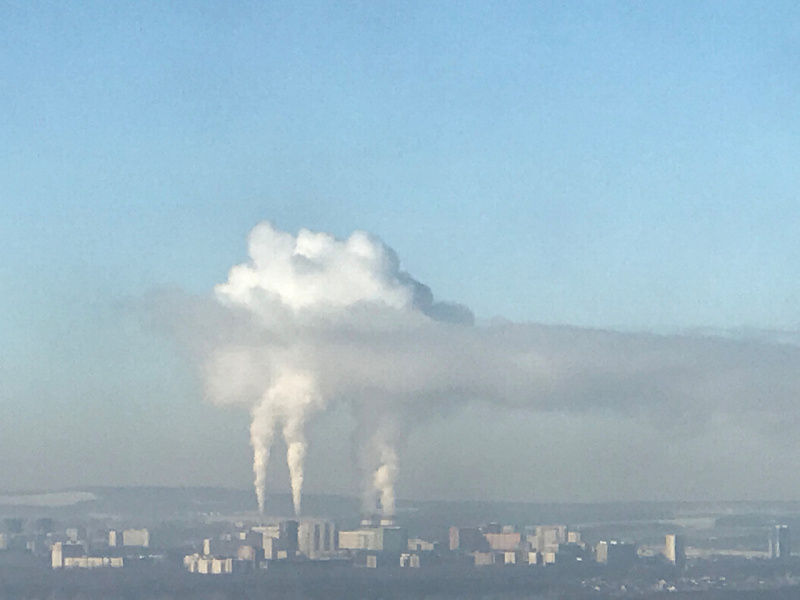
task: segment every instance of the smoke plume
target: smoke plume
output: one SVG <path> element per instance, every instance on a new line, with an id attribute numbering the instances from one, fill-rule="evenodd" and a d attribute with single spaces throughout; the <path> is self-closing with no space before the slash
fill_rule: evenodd
<path id="1" fill-rule="evenodd" d="M 285 441 L 295 512 L 300 513 L 307 444 L 305 430 L 307 420 L 315 413 L 325 408 L 327 398 L 316 383 L 321 373 L 318 348 L 321 338 L 342 324 L 353 322 L 353 313 L 376 308 L 381 311 L 418 313 L 426 319 L 435 318 L 454 322 L 471 320 L 471 313 L 462 307 L 434 302 L 429 289 L 400 270 L 398 258 L 390 249 L 368 234 L 357 232 L 342 242 L 326 234 L 301 230 L 296 237 L 276 230 L 270 223 L 261 223 L 250 233 L 249 246 L 250 262 L 232 268 L 227 281 L 216 288 L 216 297 L 223 306 L 248 313 L 263 336 L 261 343 L 253 345 L 224 345 L 215 351 L 207 366 L 209 393 L 219 401 L 247 401 L 248 392 L 257 396 L 252 402 L 251 443 L 254 455 L 254 483 L 260 511 L 264 510 L 266 471 L 276 427 L 280 426 Z M 374 451 L 380 463 L 372 479 L 385 511 L 394 512 L 394 486 L 397 470 L 397 456 L 390 439 L 381 439 L 361 451 Z M 375 435 L 379 435 L 387 426 L 382 425 Z"/>
<path id="2" fill-rule="evenodd" d="M 231 268 L 227 281 L 217 286 L 213 303 L 182 296 L 173 301 L 166 319 L 203 367 L 206 394 L 214 403 L 242 405 L 251 412 L 254 483 L 260 510 L 264 510 L 266 472 L 274 436 L 280 432 L 286 442 L 295 511 L 300 512 L 307 446 L 306 425 L 334 402 L 349 407 L 357 422 L 353 449 L 362 472 L 364 509 L 372 513 L 379 504 L 385 515 L 394 515 L 402 446 L 411 426 L 474 401 L 535 411 L 588 412 L 634 416 L 685 432 L 701 427 L 716 414 L 732 415 L 746 422 L 800 423 L 800 353 L 795 336 L 716 336 L 705 334 L 663 335 L 503 322 L 475 326 L 471 312 L 463 306 L 435 301 L 430 289 L 403 271 L 395 253 L 378 239 L 360 231 L 343 240 L 302 229 L 295 237 L 262 222 L 249 234 L 249 262 Z"/>

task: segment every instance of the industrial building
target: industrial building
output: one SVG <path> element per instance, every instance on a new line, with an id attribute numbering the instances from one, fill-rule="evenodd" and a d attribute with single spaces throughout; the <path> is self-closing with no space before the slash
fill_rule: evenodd
<path id="1" fill-rule="evenodd" d="M 283 521 L 276 525 L 255 527 L 251 529 L 256 535 L 256 542 L 257 547 L 263 550 L 263 558 L 266 560 L 283 560 L 293 558 L 298 554 L 298 537 L 299 525 L 297 521 L 291 520 L 289 521 Z"/>
<path id="2" fill-rule="evenodd" d="M 338 530 L 335 524 L 329 521 L 321 520 L 307 520 L 300 522 L 298 529 L 298 549 L 301 554 L 311 559 L 323 558 L 329 556 L 338 550 Z"/>
<path id="3" fill-rule="evenodd" d="M 369 568 L 407 566 L 406 567 L 418 566 L 419 557 L 413 559 L 409 551 L 408 536 L 405 529 L 391 525 L 370 526 L 363 522 L 362 527 L 356 530 L 346 531 L 340 531 L 338 535 L 338 549 L 351 557 L 354 565 Z"/>
<path id="4" fill-rule="evenodd" d="M 353 552 L 362 551 L 381 552 L 399 555 L 407 551 L 408 543 L 408 536 L 404 528 L 379 526 L 375 527 L 361 528 L 357 530 L 339 532 L 338 545 L 339 549 Z"/>

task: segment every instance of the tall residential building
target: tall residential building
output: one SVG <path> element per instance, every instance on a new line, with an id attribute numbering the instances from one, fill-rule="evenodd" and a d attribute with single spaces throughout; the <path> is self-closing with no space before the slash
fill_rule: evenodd
<path id="1" fill-rule="evenodd" d="M 685 564 L 685 543 L 682 536 L 675 534 L 667 534 L 665 538 L 665 551 L 664 553 L 667 560 L 679 568 L 682 568 Z"/>
<path id="2" fill-rule="evenodd" d="M 777 525 L 770 531 L 769 547 L 770 555 L 772 559 L 788 560 L 791 556 L 791 546 L 790 531 L 788 525 Z"/>
<path id="3" fill-rule="evenodd" d="M 119 531 L 112 530 L 108 532 L 108 543 L 109 547 L 115 547 L 122 546 L 122 533 Z"/>

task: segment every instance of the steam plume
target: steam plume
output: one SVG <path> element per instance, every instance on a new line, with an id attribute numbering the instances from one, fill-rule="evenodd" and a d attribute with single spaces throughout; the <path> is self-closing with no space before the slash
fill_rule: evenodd
<path id="1" fill-rule="evenodd" d="M 471 313 L 462 307 L 434 302 L 430 290 L 400 270 L 398 258 L 390 249 L 368 234 L 358 231 L 342 242 L 326 234 L 301 230 L 296 237 L 277 230 L 268 223 L 261 223 L 251 233 L 249 240 L 250 262 L 232 268 L 227 282 L 216 287 L 218 301 L 233 309 L 242 309 L 254 319 L 265 337 L 258 345 L 219 348 L 208 363 L 209 387 L 217 397 L 244 399 L 247 390 L 265 388 L 252 408 L 251 443 L 254 454 L 254 483 L 260 511 L 264 511 L 266 471 L 276 426 L 281 425 L 286 445 L 295 513 L 300 513 L 307 445 L 305 431 L 307 419 L 326 405 L 316 381 L 319 367 L 313 365 L 319 338 L 334 325 L 353 320 L 351 311 L 371 306 L 394 312 L 415 312 L 450 321 L 471 320 Z M 386 440 L 374 447 L 381 463 L 372 480 L 374 488 L 379 491 L 384 509 L 394 513 L 394 486 L 397 470 L 396 452 Z"/>
<path id="2" fill-rule="evenodd" d="M 409 428 L 419 421 L 470 402 L 480 401 L 535 411 L 606 412 L 646 419 L 681 430 L 700 427 L 720 412 L 746 423 L 800 423 L 800 350 L 796 334 L 722 337 L 706 333 L 662 336 L 571 327 L 501 322 L 476 327 L 468 308 L 435 301 L 429 289 L 403 271 L 394 252 L 374 237 L 358 232 L 344 240 L 302 230 L 295 237 L 262 222 L 249 235 L 249 262 L 233 267 L 226 282 L 216 287 L 216 303 L 179 299 L 165 320 L 182 335 L 204 366 L 206 395 L 217 404 L 241 404 L 251 412 L 254 481 L 260 510 L 264 508 L 265 478 L 273 436 L 280 430 L 286 441 L 295 510 L 300 512 L 307 446 L 306 423 L 333 401 L 352 408 L 358 424 L 355 438 L 356 458 L 363 471 L 364 510 L 373 511 L 378 503 L 389 517 L 394 511 L 400 452 Z"/>
<path id="3" fill-rule="evenodd" d="M 379 446 L 380 465 L 374 474 L 373 481 L 373 485 L 380 495 L 380 503 L 382 511 L 385 516 L 392 517 L 396 514 L 395 499 L 395 485 L 398 472 L 398 456 L 395 448 L 387 443 L 381 443 Z"/>
<path id="4" fill-rule="evenodd" d="M 255 479 L 254 483 L 259 512 L 263 513 L 265 508 L 266 468 L 269 462 L 270 452 L 274 434 L 275 418 L 270 402 L 266 399 L 252 410 L 252 421 L 250 429 L 251 441 L 254 454 L 253 470 Z"/>

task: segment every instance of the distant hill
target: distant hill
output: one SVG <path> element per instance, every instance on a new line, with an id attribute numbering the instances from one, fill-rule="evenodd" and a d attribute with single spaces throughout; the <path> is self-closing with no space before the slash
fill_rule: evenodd
<path id="1" fill-rule="evenodd" d="M 733 519 L 739 514 L 773 523 L 777 517 L 800 514 L 800 503 L 758 502 L 703 503 L 681 502 L 545 503 L 528 503 L 473 501 L 423 501 L 401 500 L 398 504 L 397 522 L 416 532 L 427 532 L 441 538 L 449 525 L 474 526 L 494 521 L 506 524 L 525 525 L 562 523 L 574 526 L 593 526 L 618 523 L 679 521 L 686 518 L 709 517 Z M 253 490 L 207 487 L 100 487 L 0 495 L 0 516 L 30 518 L 45 516 L 64 521 L 101 519 L 144 524 L 172 521 L 258 520 Z M 359 501 L 354 498 L 333 495 L 305 494 L 303 498 L 303 515 L 333 519 L 345 527 L 356 526 L 361 516 Z M 269 495 L 267 499 L 268 518 L 293 518 L 291 497 L 289 493 Z"/>

